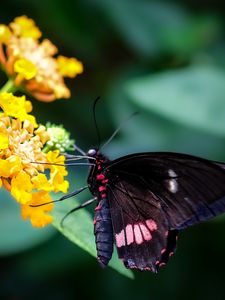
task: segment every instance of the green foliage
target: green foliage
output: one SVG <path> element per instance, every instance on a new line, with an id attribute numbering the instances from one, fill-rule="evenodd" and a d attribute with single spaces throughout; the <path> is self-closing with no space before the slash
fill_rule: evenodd
<path id="1" fill-rule="evenodd" d="M 199 129 L 202 129 L 209 133 L 225 136 L 225 128 L 224 124 L 225 116 L 225 101 L 224 97 L 225 93 L 225 70 L 212 66 L 193 66 L 186 68 L 161 73 L 147 76 L 134 80 L 127 84 L 126 88 L 128 96 L 138 105 L 151 112 L 155 112 L 164 117 L 170 119 L 175 122 Z"/>
<path id="2" fill-rule="evenodd" d="M 57 206 L 54 212 L 54 226 L 64 235 L 71 241 L 89 253 L 96 258 L 96 247 L 94 238 L 93 227 L 93 223 L 92 219 L 87 211 L 83 209 L 73 215 L 72 214 L 66 218 L 62 227 L 60 223 L 61 221 L 68 211 L 69 211 L 80 204 L 76 201 L 67 202 L 62 204 L 61 206 Z M 121 261 L 117 258 L 116 249 L 114 249 L 114 256 L 110 262 L 109 265 L 120 273 L 130 278 L 133 278 L 133 275 L 131 271 L 126 269 L 123 265 Z"/>
<path id="3" fill-rule="evenodd" d="M 32 227 L 29 221 L 26 222 L 21 220 L 20 209 L 19 205 L 12 198 L 9 193 L 2 189 L 1 188 L 0 195 L 1 200 L 0 219 L 0 256 L 17 254 L 21 252 L 26 251 L 35 247 L 43 243 L 57 233 L 52 227 L 45 228 L 42 230 Z"/>
<path id="4" fill-rule="evenodd" d="M 189 55 L 207 45 L 217 34 L 219 30 L 219 20 L 210 16 L 203 16 L 197 19 L 189 13 L 183 7 L 178 4 L 160 1 L 128 0 L 121 1 L 117 0 L 111 0 L 107 1 L 101 0 L 97 0 L 97 4 L 102 8 L 109 18 L 118 32 L 128 45 L 141 56 L 147 57 L 158 56 L 163 53 L 172 53 L 178 55 Z"/>

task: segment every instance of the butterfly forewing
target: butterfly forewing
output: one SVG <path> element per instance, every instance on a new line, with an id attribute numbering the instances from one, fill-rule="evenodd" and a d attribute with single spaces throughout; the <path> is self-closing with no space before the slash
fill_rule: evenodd
<path id="1" fill-rule="evenodd" d="M 127 185 L 127 190 L 133 189 L 131 187 L 135 182 L 136 191 L 134 191 L 132 197 L 126 196 L 135 204 L 137 213 L 144 209 L 148 210 L 147 204 L 153 205 L 153 198 L 159 200 L 154 202 L 161 206 L 161 212 L 167 220 L 170 229 L 180 229 L 210 218 L 220 213 L 225 211 L 225 172 L 221 167 L 210 161 L 188 155 L 171 153 L 146 153 L 127 156 L 114 161 L 111 164 L 108 168 L 112 178 L 116 177 L 118 181 L 126 179 Z M 117 188 L 118 183 L 113 183 L 112 189 Z M 114 178 L 111 182 L 116 181 Z"/>

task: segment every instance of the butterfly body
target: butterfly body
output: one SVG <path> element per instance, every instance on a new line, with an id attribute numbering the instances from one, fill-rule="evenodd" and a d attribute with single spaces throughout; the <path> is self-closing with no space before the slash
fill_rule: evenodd
<path id="1" fill-rule="evenodd" d="M 107 174 L 104 169 L 109 161 L 106 157 L 98 153 L 95 149 L 91 149 L 88 154 L 96 159 L 95 165 L 91 167 L 90 173 L 88 177 L 88 182 L 89 188 L 92 194 L 97 197 L 97 205 L 95 209 L 94 222 L 94 230 L 98 261 L 102 267 L 106 266 L 112 257 L 114 240 L 113 235 L 113 231 L 111 218 L 110 209 L 107 196 L 107 185 L 108 181 Z"/>
<path id="2" fill-rule="evenodd" d="M 95 165 L 91 167 L 88 179 L 89 188 L 93 195 L 97 197 L 97 206 L 95 210 L 94 227 L 98 260 L 102 266 L 107 265 L 112 255 L 114 241 L 117 248 L 119 258 L 121 258 L 127 268 L 157 272 L 159 267 L 165 265 L 176 249 L 176 242 L 179 231 L 189 226 L 211 218 L 225 211 L 225 175 L 224 164 L 218 164 L 204 159 L 189 155 L 174 153 L 142 153 L 130 155 L 111 161 L 96 150 L 91 148 L 87 154 L 95 159 Z"/>

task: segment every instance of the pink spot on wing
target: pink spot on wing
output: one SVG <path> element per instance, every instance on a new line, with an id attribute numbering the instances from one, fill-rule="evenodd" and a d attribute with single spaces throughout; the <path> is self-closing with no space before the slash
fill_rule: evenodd
<path id="1" fill-rule="evenodd" d="M 134 232 L 135 240 L 137 244 L 141 244 L 143 241 L 143 239 L 139 225 L 135 224 L 134 227 Z"/>
<path id="2" fill-rule="evenodd" d="M 152 239 L 152 236 L 149 230 L 145 225 L 141 223 L 140 226 L 141 231 L 144 238 L 144 240 L 148 241 Z"/>
<path id="3" fill-rule="evenodd" d="M 121 246 L 125 246 L 125 234 L 123 229 L 121 232 L 115 235 L 116 240 L 116 244 L 118 248 L 123 247 Z"/>
<path id="4" fill-rule="evenodd" d="M 102 180 L 102 184 L 106 184 L 108 181 L 108 179 L 104 179 L 106 180 Z"/>
<path id="5" fill-rule="evenodd" d="M 172 257 L 174 254 L 174 252 L 170 252 L 169 255 L 169 257 Z"/>
<path id="6" fill-rule="evenodd" d="M 159 264 L 159 267 L 162 267 L 166 265 L 166 263 L 162 262 Z"/>
<path id="7" fill-rule="evenodd" d="M 126 227 L 126 235 L 127 245 L 129 245 L 133 243 L 134 241 L 134 235 L 133 228 L 131 224 L 128 224 Z"/>
<path id="8" fill-rule="evenodd" d="M 151 219 L 147 220 L 146 219 L 146 224 L 150 231 L 153 231 L 157 230 L 157 225 L 155 221 Z"/>
<path id="9" fill-rule="evenodd" d="M 95 218 L 93 221 L 94 226 L 96 224 L 97 220 Z"/>
<path id="10" fill-rule="evenodd" d="M 99 170 L 101 170 L 101 166 L 99 164 L 97 168 Z"/>
<path id="11" fill-rule="evenodd" d="M 102 195 L 101 193 L 101 198 L 106 198 L 106 194 L 104 192 Z"/>
<path id="12" fill-rule="evenodd" d="M 161 251 L 161 255 L 166 252 L 166 248 L 163 248 Z"/>
<path id="13" fill-rule="evenodd" d="M 98 174 L 97 176 L 96 174 L 96 179 L 99 180 L 104 180 L 105 178 L 104 174 Z"/>
<path id="14" fill-rule="evenodd" d="M 99 186 L 99 192 L 105 191 L 106 189 L 106 187 L 104 186 Z"/>

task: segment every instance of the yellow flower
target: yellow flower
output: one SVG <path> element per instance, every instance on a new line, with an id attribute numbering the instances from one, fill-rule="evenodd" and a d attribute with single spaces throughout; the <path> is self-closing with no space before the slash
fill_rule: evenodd
<path id="1" fill-rule="evenodd" d="M 0 27 L 0 42 L 4 44 L 7 44 L 11 36 L 11 33 L 9 29 L 6 25 L 1 24 Z"/>
<path id="2" fill-rule="evenodd" d="M 5 149 L 7 149 L 9 144 L 9 140 L 7 130 L 3 127 L 5 126 L 1 127 L 1 122 L 0 124 L 0 150 Z"/>
<path id="3" fill-rule="evenodd" d="M 2 24 L 2 35 L 0 26 L 0 62 L 9 75 L 16 78 L 14 81 L 16 86 L 21 86 L 37 99 L 42 101 L 49 102 L 57 99 L 70 97 L 70 91 L 64 83 L 64 77 L 73 77 L 83 72 L 83 64 L 74 58 L 67 58 L 63 56 L 54 57 L 58 51 L 55 45 L 54 45 L 48 40 L 38 41 L 41 34 L 33 21 L 25 16 L 16 18 L 8 27 Z M 1 47 L 1 43 L 5 43 L 5 48 Z"/>
<path id="4" fill-rule="evenodd" d="M 24 78 L 27 80 L 29 80 L 34 77 L 37 73 L 37 69 L 35 65 L 30 61 L 26 59 L 20 59 L 16 61 L 14 65 L 14 70 L 15 72 L 20 74 L 21 75 L 21 79 Z"/>
<path id="5" fill-rule="evenodd" d="M 21 16 L 14 19 L 14 22 L 10 23 L 10 26 L 13 32 L 16 36 L 23 37 L 28 37 L 36 39 L 38 39 L 41 37 L 41 33 L 39 29 L 35 24 L 35 22 L 31 19 L 24 15 L 25 16 Z"/>
<path id="6" fill-rule="evenodd" d="M 16 176 L 12 178 L 11 183 L 11 193 L 17 201 L 21 204 L 25 204 L 31 201 L 32 197 L 31 192 L 33 187 L 30 176 L 26 173 L 22 171 Z"/>
<path id="7" fill-rule="evenodd" d="M 50 152 L 46 154 L 42 151 L 46 142 L 48 141 L 49 135 L 43 125 L 34 130 L 34 126 L 30 121 L 26 120 L 22 122 L 18 119 L 13 118 L 4 114 L 0 114 L 0 138 L 8 147 L 2 146 L 0 149 L 0 184 L 8 190 L 21 205 L 23 219 L 30 218 L 33 226 L 41 227 L 47 225 L 52 221 L 52 217 L 48 213 L 53 209 L 53 204 L 39 207 L 32 207 L 30 206 L 51 201 L 49 192 L 53 192 L 61 191 L 66 192 L 68 187 L 68 182 L 63 178 L 68 174 L 64 166 L 51 166 L 45 163 L 50 162 L 54 164 L 64 164 L 64 156 L 61 156 L 58 151 Z M 51 170 L 45 174 L 45 169 Z M 10 111 L 8 108 L 6 105 L 6 110 Z"/>
<path id="8" fill-rule="evenodd" d="M 64 179 L 65 175 L 66 177 L 68 173 L 63 165 L 65 160 L 65 158 L 63 155 L 59 155 L 59 151 L 57 150 L 53 151 L 49 151 L 46 156 L 47 160 L 48 163 L 49 161 L 49 165 L 47 165 L 47 168 L 50 169 L 50 180 L 49 180 L 53 188 L 54 192 L 58 192 L 60 191 L 65 193 L 68 189 L 69 185 L 69 182 L 65 180 Z"/>
<path id="9" fill-rule="evenodd" d="M 60 72 L 64 77 L 68 77 L 72 78 L 79 74 L 81 74 L 83 71 L 83 66 L 81 62 L 74 58 L 69 58 L 62 56 L 58 56 L 57 60 L 58 64 L 58 67 Z"/>
<path id="10" fill-rule="evenodd" d="M 0 106 L 6 115 L 17 118 L 21 121 L 28 120 L 36 127 L 37 125 L 36 121 L 34 117 L 35 116 L 28 115 L 26 111 L 30 109 L 30 102 L 26 100 L 25 96 L 24 95 L 20 97 L 15 96 L 11 93 L 0 93 Z"/>
<path id="11" fill-rule="evenodd" d="M 16 156 L 12 156 L 7 159 L 0 159 L 0 177 L 9 178 L 9 177 L 15 175 L 13 174 L 17 174 L 22 170 L 22 166 L 20 158 Z"/>
<path id="12" fill-rule="evenodd" d="M 45 174 L 41 174 L 39 173 L 38 175 L 33 177 L 32 180 L 33 185 L 33 189 L 36 189 L 46 191 L 52 191 L 52 187 L 50 182 L 48 180 Z"/>
<path id="13" fill-rule="evenodd" d="M 53 203 L 48 204 L 43 206 L 36 207 L 32 207 L 29 205 L 38 205 L 44 203 L 51 202 L 52 200 L 50 196 L 47 192 L 43 191 L 42 191 L 37 192 L 32 194 L 32 200 L 28 203 L 30 204 L 22 205 L 22 209 L 21 211 L 23 220 L 24 219 L 30 218 L 32 225 L 36 227 L 43 227 L 51 223 L 53 219 L 53 218 L 49 213 L 53 208 Z"/>
<path id="14" fill-rule="evenodd" d="M 46 142 L 50 139 L 50 135 L 46 129 L 46 127 L 42 125 L 38 125 L 40 126 L 34 131 L 35 135 L 39 136 L 40 139 L 43 145 L 47 143 Z"/>

